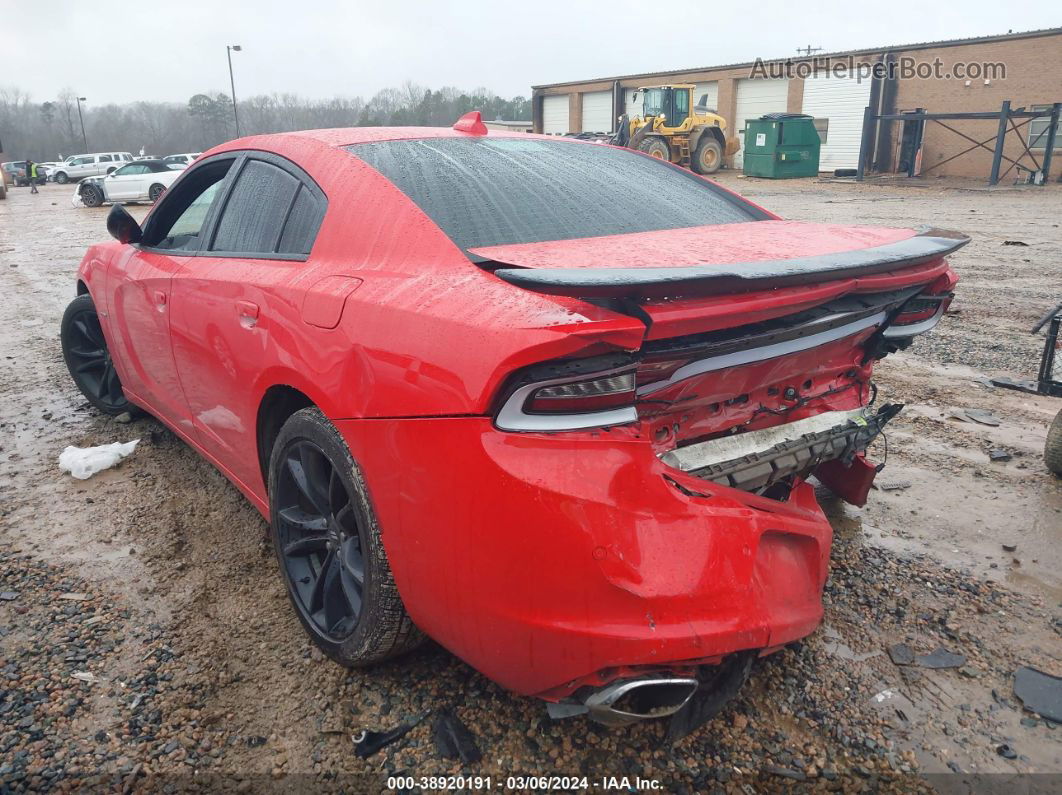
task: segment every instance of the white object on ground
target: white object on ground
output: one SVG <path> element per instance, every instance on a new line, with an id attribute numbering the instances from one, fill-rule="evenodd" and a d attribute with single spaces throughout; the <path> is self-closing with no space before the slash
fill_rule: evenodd
<path id="1" fill-rule="evenodd" d="M 72 446 L 67 446 L 59 456 L 59 467 L 61 471 L 68 472 L 75 478 L 84 480 L 99 472 L 112 467 L 132 453 L 139 441 L 138 439 L 125 443 L 117 443 L 86 448 L 80 448 Z"/>

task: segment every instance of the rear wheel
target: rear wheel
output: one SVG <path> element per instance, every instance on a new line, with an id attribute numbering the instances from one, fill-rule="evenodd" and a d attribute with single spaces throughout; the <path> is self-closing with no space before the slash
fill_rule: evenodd
<path id="1" fill-rule="evenodd" d="M 658 136 L 648 136 L 638 146 L 638 150 L 656 158 L 666 160 L 670 160 L 670 150 L 666 141 Z"/>
<path id="2" fill-rule="evenodd" d="M 69 180 L 68 176 L 65 172 L 59 171 L 55 176 L 55 181 L 59 184 L 66 184 Z"/>
<path id="3" fill-rule="evenodd" d="M 148 195 L 149 198 L 152 203 L 157 202 L 165 191 L 165 186 L 159 184 L 155 184 L 150 187 Z"/>
<path id="4" fill-rule="evenodd" d="M 712 174 L 718 171 L 722 164 L 723 148 L 719 141 L 708 133 L 704 133 L 701 138 L 693 156 L 692 167 L 695 172 L 702 175 Z"/>
<path id="5" fill-rule="evenodd" d="M 94 185 L 84 185 L 80 192 L 82 201 L 86 207 L 99 207 L 103 202 L 104 198 L 102 190 L 98 187 Z"/>
<path id="6" fill-rule="evenodd" d="M 376 663 L 415 647 L 423 639 L 406 612 L 395 585 L 380 536 L 380 531 L 361 472 L 336 428 L 314 407 L 293 413 L 281 429 L 272 452 L 269 471 L 271 531 L 278 562 L 299 619 L 316 644 L 330 657 L 346 667 Z"/>
<path id="7" fill-rule="evenodd" d="M 1062 478 L 1062 411 L 1060 411 L 1054 419 L 1049 429 L 1045 445 L 1044 456 L 1045 463 L 1049 470 Z"/>
<path id="8" fill-rule="evenodd" d="M 126 398 L 109 352 L 92 299 L 87 293 L 74 299 L 66 309 L 61 324 L 61 345 L 65 362 L 76 385 L 91 404 L 104 413 L 114 416 L 134 410 Z"/>

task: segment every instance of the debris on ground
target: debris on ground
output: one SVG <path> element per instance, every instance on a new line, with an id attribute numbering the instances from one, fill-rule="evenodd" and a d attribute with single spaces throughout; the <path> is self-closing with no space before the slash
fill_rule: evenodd
<path id="1" fill-rule="evenodd" d="M 1007 552 L 1015 552 L 1017 548 L 1017 544 L 1012 544 L 1002 543 L 1002 549 Z"/>
<path id="2" fill-rule="evenodd" d="M 912 486 L 912 482 L 905 480 L 884 480 L 886 481 L 874 482 L 874 488 L 884 491 L 896 491 L 908 489 Z"/>
<path id="3" fill-rule="evenodd" d="M 91 684 L 99 681 L 98 677 L 94 674 L 90 672 L 84 672 L 78 671 L 71 675 L 74 679 Z"/>
<path id="4" fill-rule="evenodd" d="M 1056 722 L 1062 722 L 1062 679 L 1024 665 L 1014 673 L 1014 693 L 1022 702 L 1025 708 L 1043 717 Z"/>
<path id="5" fill-rule="evenodd" d="M 1029 244 L 1023 241 L 1019 240 L 1004 240 L 1002 245 L 1009 246 L 1013 246 L 1028 247 Z"/>
<path id="6" fill-rule="evenodd" d="M 887 651 L 889 656 L 893 663 L 899 666 L 911 665 L 915 662 L 915 656 L 913 650 L 906 644 L 901 643 L 888 647 Z"/>
<path id="7" fill-rule="evenodd" d="M 918 655 L 915 659 L 915 663 L 922 667 L 933 669 L 956 668 L 963 666 L 966 662 L 966 657 L 960 654 L 954 653 L 939 645 L 935 650 L 926 655 Z"/>
<path id="8" fill-rule="evenodd" d="M 18 598 L 18 593 L 13 591 L 5 591 L 0 593 L 0 601 L 13 601 Z"/>
<path id="9" fill-rule="evenodd" d="M 980 424 L 992 427 L 998 427 L 1002 422 L 992 412 L 985 410 L 971 408 L 967 408 L 962 411 L 970 420 Z"/>
<path id="10" fill-rule="evenodd" d="M 59 456 L 59 467 L 61 471 L 68 472 L 75 478 L 83 480 L 89 478 L 99 472 L 112 467 L 132 453 L 140 440 L 138 439 L 125 443 L 115 443 L 85 448 L 67 446 Z"/>
<path id="11" fill-rule="evenodd" d="M 998 387 L 1035 394 L 1039 394 L 1038 384 L 1035 380 L 1021 379 L 1017 379 L 1004 376 L 1000 376 L 989 379 L 990 384 Z"/>
<path id="12" fill-rule="evenodd" d="M 989 460 L 1003 462 L 1012 460 L 1013 456 L 1009 451 L 1001 448 L 993 448 L 988 451 Z"/>
<path id="13" fill-rule="evenodd" d="M 1006 759 L 1013 759 L 1017 758 L 1017 753 L 1012 747 L 1005 743 L 998 746 L 996 750 L 998 755 Z"/>
<path id="14" fill-rule="evenodd" d="M 373 755 L 385 747 L 395 742 L 403 737 L 423 720 L 427 715 L 422 715 L 408 723 L 402 724 L 385 732 L 380 732 L 364 730 L 353 736 L 352 740 L 355 746 L 355 752 L 358 757 L 365 758 Z"/>
<path id="15" fill-rule="evenodd" d="M 470 731 L 451 710 L 441 710 L 434 720 L 432 732 L 436 747 L 441 756 L 450 759 L 458 759 L 463 763 L 473 763 L 479 761 L 482 756 Z"/>

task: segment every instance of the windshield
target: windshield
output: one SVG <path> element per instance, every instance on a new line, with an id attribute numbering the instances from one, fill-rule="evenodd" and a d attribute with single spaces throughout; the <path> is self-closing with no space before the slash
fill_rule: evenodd
<path id="1" fill-rule="evenodd" d="M 655 116 L 660 114 L 666 112 L 665 103 L 665 92 L 661 89 L 648 89 L 643 92 L 643 103 L 642 116 Z"/>
<path id="2" fill-rule="evenodd" d="M 626 149 L 589 144 L 525 138 L 481 138 L 400 139 L 345 147 L 389 179 L 414 202 L 463 250 L 494 245 L 580 238 L 760 220 L 767 216 L 746 202 L 691 173 Z"/>

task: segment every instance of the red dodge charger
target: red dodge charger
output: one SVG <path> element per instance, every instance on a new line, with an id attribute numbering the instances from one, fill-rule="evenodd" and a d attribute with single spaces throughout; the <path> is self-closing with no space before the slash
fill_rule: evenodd
<path id="1" fill-rule="evenodd" d="M 80 265 L 76 297 L 63 318 L 61 344 L 74 381 L 92 404 L 111 415 L 139 408 L 158 418 L 223 472 L 269 520 L 281 573 L 300 621 L 319 647 L 344 666 L 374 663 L 409 649 L 427 635 L 495 681 L 518 693 L 544 698 L 555 716 L 584 713 L 611 724 L 666 714 L 706 717 L 744 680 L 752 660 L 811 633 L 820 620 L 832 532 L 808 480 L 810 475 L 848 501 L 862 506 L 877 470 L 865 450 L 901 406 L 874 404 L 873 365 L 940 321 L 957 279 L 943 258 L 968 240 L 950 232 L 788 222 L 702 177 L 635 151 L 572 140 L 487 131 L 472 113 L 452 128 L 357 128 L 258 136 L 235 140 L 207 152 L 176 181 L 140 226 L 118 205 L 107 220 L 116 242 L 91 246 Z"/>

